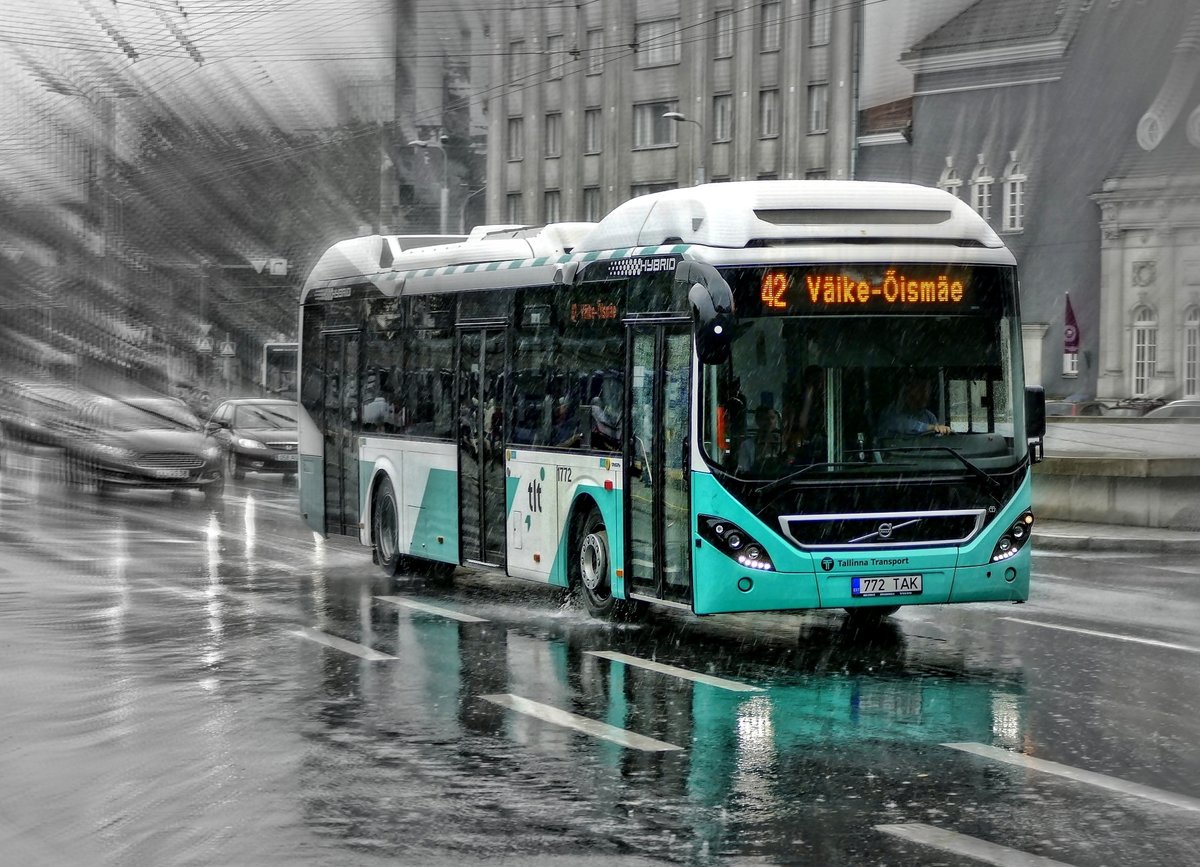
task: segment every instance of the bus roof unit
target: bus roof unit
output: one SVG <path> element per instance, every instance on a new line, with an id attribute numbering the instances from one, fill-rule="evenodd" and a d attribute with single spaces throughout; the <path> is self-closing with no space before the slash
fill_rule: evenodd
<path id="1" fill-rule="evenodd" d="M 633 198 L 610 212 L 575 249 L 575 253 L 680 243 L 722 248 L 815 243 L 911 243 L 1003 248 L 1001 239 L 982 218 L 961 200 L 939 189 L 910 184 L 854 181 L 813 181 L 727 182 L 661 192 Z"/>
<path id="2" fill-rule="evenodd" d="M 433 245 L 443 248 L 462 241 L 467 236 L 423 235 L 397 236 L 371 235 L 344 240 L 333 245 L 321 256 L 310 272 L 305 282 L 305 293 L 312 287 L 334 281 L 361 279 L 365 275 L 378 273 L 391 267 L 396 257 L 406 250 Z"/>

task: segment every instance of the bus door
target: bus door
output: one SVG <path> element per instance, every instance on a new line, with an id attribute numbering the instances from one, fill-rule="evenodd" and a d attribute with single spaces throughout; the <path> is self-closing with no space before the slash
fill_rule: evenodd
<path id="1" fill-rule="evenodd" d="M 634 596 L 691 605 L 689 469 L 689 431 L 691 336 L 690 322 L 671 321 L 652 324 L 636 323 L 629 328 L 629 406 L 630 434 L 626 443 L 624 488 L 626 496 L 626 575 L 630 576 L 630 589 Z"/>
<path id="2" fill-rule="evenodd" d="M 341 332 L 328 332 L 322 335 L 322 349 L 324 354 L 320 427 L 323 433 L 325 528 L 327 534 L 359 536 L 359 476 L 356 431 L 358 420 L 358 374 L 360 337 L 357 331 Z"/>
<path id="3" fill-rule="evenodd" d="M 460 533 L 463 560 L 490 566 L 503 566 L 505 562 L 506 499 L 503 424 L 503 391 L 505 351 L 505 331 L 501 325 L 482 327 L 472 325 L 459 331 L 458 356 L 458 426 Z"/>

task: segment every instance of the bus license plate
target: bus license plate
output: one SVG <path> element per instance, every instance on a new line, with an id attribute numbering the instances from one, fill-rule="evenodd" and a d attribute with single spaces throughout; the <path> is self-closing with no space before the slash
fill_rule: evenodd
<path id="1" fill-rule="evenodd" d="M 922 593 L 922 575 L 899 575 L 892 576 L 853 577 L 851 591 L 853 597 L 873 597 L 918 595 Z"/>

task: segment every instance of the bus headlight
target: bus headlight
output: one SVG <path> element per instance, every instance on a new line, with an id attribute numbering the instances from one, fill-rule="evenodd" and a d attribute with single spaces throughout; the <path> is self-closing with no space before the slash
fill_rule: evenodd
<path id="1" fill-rule="evenodd" d="M 706 541 L 745 568 L 761 571 L 774 570 L 774 566 L 764 546 L 737 525 L 725 519 L 702 515 L 698 519 L 699 535 Z"/>
<path id="2" fill-rule="evenodd" d="M 996 562 L 1008 559 L 1018 553 L 1031 536 L 1032 526 L 1034 522 L 1034 516 L 1030 510 L 1025 510 L 999 539 L 992 553 L 991 562 Z"/>

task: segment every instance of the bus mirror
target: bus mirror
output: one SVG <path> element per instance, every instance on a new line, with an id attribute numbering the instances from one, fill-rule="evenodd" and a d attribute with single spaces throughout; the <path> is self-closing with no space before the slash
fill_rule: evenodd
<path id="1" fill-rule="evenodd" d="M 675 278 L 677 283 L 690 284 L 688 299 L 692 310 L 697 352 L 702 364 L 720 364 L 728 358 L 735 318 L 732 292 L 728 284 L 712 266 L 698 262 L 681 261 L 676 265 Z"/>
<path id="2" fill-rule="evenodd" d="M 1025 408 L 1026 436 L 1030 439 L 1041 439 L 1046 434 L 1046 405 L 1044 388 L 1040 386 L 1027 386 L 1025 390 Z"/>

